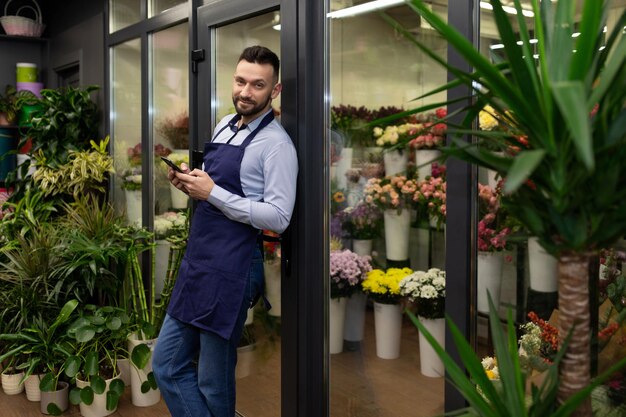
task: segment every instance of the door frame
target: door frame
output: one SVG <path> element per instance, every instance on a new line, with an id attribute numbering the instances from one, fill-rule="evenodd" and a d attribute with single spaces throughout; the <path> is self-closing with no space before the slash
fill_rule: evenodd
<path id="1" fill-rule="evenodd" d="M 215 28 L 274 10 L 281 9 L 281 81 L 284 87 L 281 96 L 281 123 L 293 140 L 299 156 L 298 190 L 295 208 L 290 227 L 283 235 L 282 247 L 281 324 L 281 416 L 324 417 L 329 415 L 327 325 L 325 319 L 328 307 L 329 287 L 327 280 L 329 264 L 329 235 L 329 218 L 329 141 L 324 127 L 327 122 L 326 83 L 327 65 L 325 55 L 327 49 L 325 31 L 326 1 L 286 0 L 218 0 L 198 7 L 194 29 L 192 49 L 205 50 L 204 59 L 197 62 L 197 72 L 190 74 L 190 85 L 192 89 L 190 108 L 192 143 L 193 149 L 200 151 L 215 122 L 211 100 L 215 75 L 211 52 L 215 47 Z"/>

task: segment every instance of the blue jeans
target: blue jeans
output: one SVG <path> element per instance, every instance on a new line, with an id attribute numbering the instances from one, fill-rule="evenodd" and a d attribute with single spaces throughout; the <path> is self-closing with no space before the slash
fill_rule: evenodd
<path id="1" fill-rule="evenodd" d="M 215 334 L 183 323 L 167 315 L 162 326 L 154 352 L 152 365 L 157 384 L 173 417 L 234 417 L 236 397 L 235 390 L 235 368 L 237 360 L 237 347 L 242 333 L 248 310 L 262 292 L 264 283 L 262 254 L 258 249 L 254 255 L 241 309 L 230 340 L 226 340 Z"/>

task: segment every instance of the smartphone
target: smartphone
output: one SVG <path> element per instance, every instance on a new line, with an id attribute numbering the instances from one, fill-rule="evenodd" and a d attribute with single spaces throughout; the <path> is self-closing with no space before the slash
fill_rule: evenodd
<path id="1" fill-rule="evenodd" d="M 183 173 L 183 170 L 172 161 L 169 159 L 165 157 L 161 156 L 161 159 L 169 166 L 173 169 L 178 172 Z"/>

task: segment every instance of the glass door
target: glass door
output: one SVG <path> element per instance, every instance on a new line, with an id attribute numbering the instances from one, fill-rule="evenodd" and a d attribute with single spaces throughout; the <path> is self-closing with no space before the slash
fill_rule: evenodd
<path id="1" fill-rule="evenodd" d="M 269 48 L 280 57 L 280 14 L 277 1 L 259 1 L 253 8 L 247 2 L 230 0 L 214 3 L 198 9 L 198 43 L 200 47 L 198 54 L 205 57 L 199 65 L 197 78 L 199 134 L 195 149 L 203 150 L 205 141 L 210 139 L 214 127 L 222 118 L 235 113 L 232 97 L 233 74 L 242 50 L 248 46 L 261 45 Z M 236 371 L 237 397 L 237 411 L 241 416 L 272 417 L 281 416 L 281 246 L 279 241 L 264 242 L 266 294 L 272 308 L 267 311 L 260 302 L 249 312 L 238 352 L 238 359 Z M 281 113 L 281 103 L 279 95 L 272 103 L 276 115 Z"/>

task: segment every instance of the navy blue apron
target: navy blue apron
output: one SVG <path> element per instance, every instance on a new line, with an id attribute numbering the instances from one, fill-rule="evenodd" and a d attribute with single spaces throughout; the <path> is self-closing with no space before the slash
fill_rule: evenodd
<path id="1" fill-rule="evenodd" d="M 250 225 L 228 219 L 220 210 L 206 201 L 200 201 L 192 219 L 186 252 L 181 264 L 178 276 L 168 308 L 168 314 L 179 320 L 204 330 L 211 331 L 229 340 L 244 298 L 244 293 L 254 251 L 257 244 L 259 230 Z M 275 118 L 272 110 L 262 120 L 258 127 L 248 135 L 242 144 L 238 146 L 227 143 L 214 143 L 215 138 L 225 129 L 236 123 L 242 117 L 238 114 L 221 130 L 214 135 L 212 141 L 205 144 L 204 153 L 204 168 L 216 184 L 234 194 L 245 197 L 241 184 L 240 173 L 241 164 L 246 148 L 256 135 Z"/>

